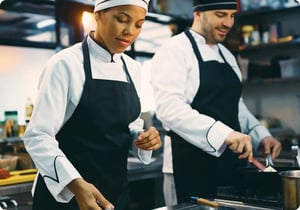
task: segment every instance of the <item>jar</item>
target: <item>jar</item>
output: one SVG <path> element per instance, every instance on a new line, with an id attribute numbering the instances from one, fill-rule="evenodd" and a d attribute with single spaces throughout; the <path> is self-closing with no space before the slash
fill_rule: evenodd
<path id="1" fill-rule="evenodd" d="M 249 46 L 251 42 L 251 34 L 254 30 L 254 26 L 250 25 L 244 25 L 241 30 L 242 30 L 243 41 L 245 46 Z"/>

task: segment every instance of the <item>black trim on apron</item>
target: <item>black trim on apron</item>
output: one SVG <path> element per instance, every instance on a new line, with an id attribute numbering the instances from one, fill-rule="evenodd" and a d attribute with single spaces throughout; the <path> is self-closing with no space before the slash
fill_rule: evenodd
<path id="1" fill-rule="evenodd" d="M 114 205 L 116 210 L 127 210 L 129 205 L 129 187 L 127 177 L 127 164 L 128 152 L 133 140 L 128 125 L 139 117 L 141 109 L 139 99 L 134 85 L 129 73 L 125 62 L 123 58 L 122 59 L 127 77 L 129 82 L 99 79 L 92 79 L 90 59 L 88 48 L 87 38 L 86 36 L 82 44 L 84 62 L 85 82 L 81 98 L 72 116 L 63 126 L 56 136 L 60 148 L 85 180 L 95 185 L 100 192 Z M 47 189 L 44 180 L 50 177 L 39 177 L 34 197 L 33 210 L 79 210 L 74 197 L 70 203 L 63 204 L 56 202 Z"/>
<path id="2" fill-rule="evenodd" d="M 216 187 L 219 185 L 233 185 L 235 176 L 234 170 L 246 162 L 238 160 L 238 155 L 233 153 L 230 149 L 226 149 L 220 158 L 210 155 L 209 152 L 202 150 L 189 143 L 172 131 L 168 133 L 171 137 L 172 143 L 173 169 L 178 202 L 185 202 L 189 200 L 190 196 L 199 196 L 203 197 L 214 198 L 216 194 Z M 242 86 L 240 81 L 235 72 L 227 62 L 220 49 L 219 52 L 225 63 L 220 63 L 216 61 L 208 61 L 204 62 L 194 39 L 188 29 L 183 31 L 191 43 L 199 64 L 200 85 L 191 105 L 191 107 L 200 113 L 213 117 L 216 121 L 220 121 L 226 124 L 235 130 L 240 132 L 240 127 L 238 119 L 238 107 Z M 211 151 L 216 151 L 213 147 Z"/>

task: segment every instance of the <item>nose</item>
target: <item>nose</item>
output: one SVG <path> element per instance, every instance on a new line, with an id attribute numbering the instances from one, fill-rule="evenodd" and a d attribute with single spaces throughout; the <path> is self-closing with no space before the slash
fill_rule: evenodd
<path id="1" fill-rule="evenodd" d="M 123 33 L 126 35 L 130 35 L 137 36 L 140 32 L 141 31 L 139 27 L 138 29 L 134 23 L 133 24 L 129 24 L 124 28 Z"/>
<path id="2" fill-rule="evenodd" d="M 125 27 L 123 32 L 125 33 L 123 34 L 130 35 L 128 34 L 133 34 L 134 33 L 134 29 L 132 25 L 127 25 L 127 27 Z"/>
<path id="3" fill-rule="evenodd" d="M 224 24 L 222 25 L 228 27 L 226 28 L 231 28 L 233 26 L 234 22 L 234 18 L 232 17 L 226 17 L 223 22 L 222 24 Z"/>

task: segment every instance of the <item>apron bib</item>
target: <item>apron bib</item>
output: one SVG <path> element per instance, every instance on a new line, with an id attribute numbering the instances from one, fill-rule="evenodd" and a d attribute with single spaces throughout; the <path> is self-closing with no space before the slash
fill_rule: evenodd
<path id="1" fill-rule="evenodd" d="M 129 201 L 129 193 L 127 175 L 127 164 L 128 152 L 132 142 L 132 137 L 128 125 L 138 117 L 141 109 L 138 96 L 132 80 L 130 76 L 124 60 L 122 59 L 129 82 L 96 79 L 92 79 L 90 61 L 86 36 L 82 44 L 84 60 L 85 82 L 81 99 L 73 114 L 56 136 L 60 148 L 85 180 L 95 185 L 106 198 L 114 205 L 116 210 L 124 210 L 128 209 Z M 48 191 L 43 180 L 50 177 L 39 177 L 36 192 L 34 196 L 34 206 L 33 210 L 49 209 L 54 210 L 79 210 L 74 197 L 70 203 L 66 204 L 57 203 Z"/>
<path id="2" fill-rule="evenodd" d="M 228 147 L 220 158 L 215 157 L 189 143 L 173 132 L 171 130 L 173 163 L 174 176 L 177 193 L 178 202 L 185 202 L 189 200 L 190 196 L 215 197 L 217 185 L 231 185 L 234 181 L 234 170 L 245 162 L 238 160 L 238 155 L 233 153 Z M 227 62 L 220 50 L 219 51 L 225 63 L 220 63 L 216 61 L 208 61 L 204 62 L 196 43 L 188 29 L 184 31 L 191 43 L 199 64 L 200 86 L 192 102 L 191 107 L 196 110 L 226 124 L 235 130 L 240 132 L 240 127 L 238 119 L 238 105 L 242 88 L 241 83 L 235 72 Z"/>

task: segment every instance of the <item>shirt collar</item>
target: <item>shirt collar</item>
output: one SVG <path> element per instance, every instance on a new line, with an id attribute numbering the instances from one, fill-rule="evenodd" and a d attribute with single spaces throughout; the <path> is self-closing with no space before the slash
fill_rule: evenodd
<path id="1" fill-rule="evenodd" d="M 112 60 L 117 63 L 121 61 L 121 54 L 115 54 L 114 53 L 113 58 L 110 53 L 96 42 L 95 41 L 89 34 L 87 39 L 90 53 L 97 58 L 103 61 L 104 62 L 112 62 Z"/>
<path id="2" fill-rule="evenodd" d="M 197 44 L 202 44 L 206 45 L 206 40 L 204 36 L 190 29 L 190 31 L 195 40 Z M 216 44 L 214 45 L 209 45 L 209 47 L 215 50 L 218 50 L 218 45 Z"/>

